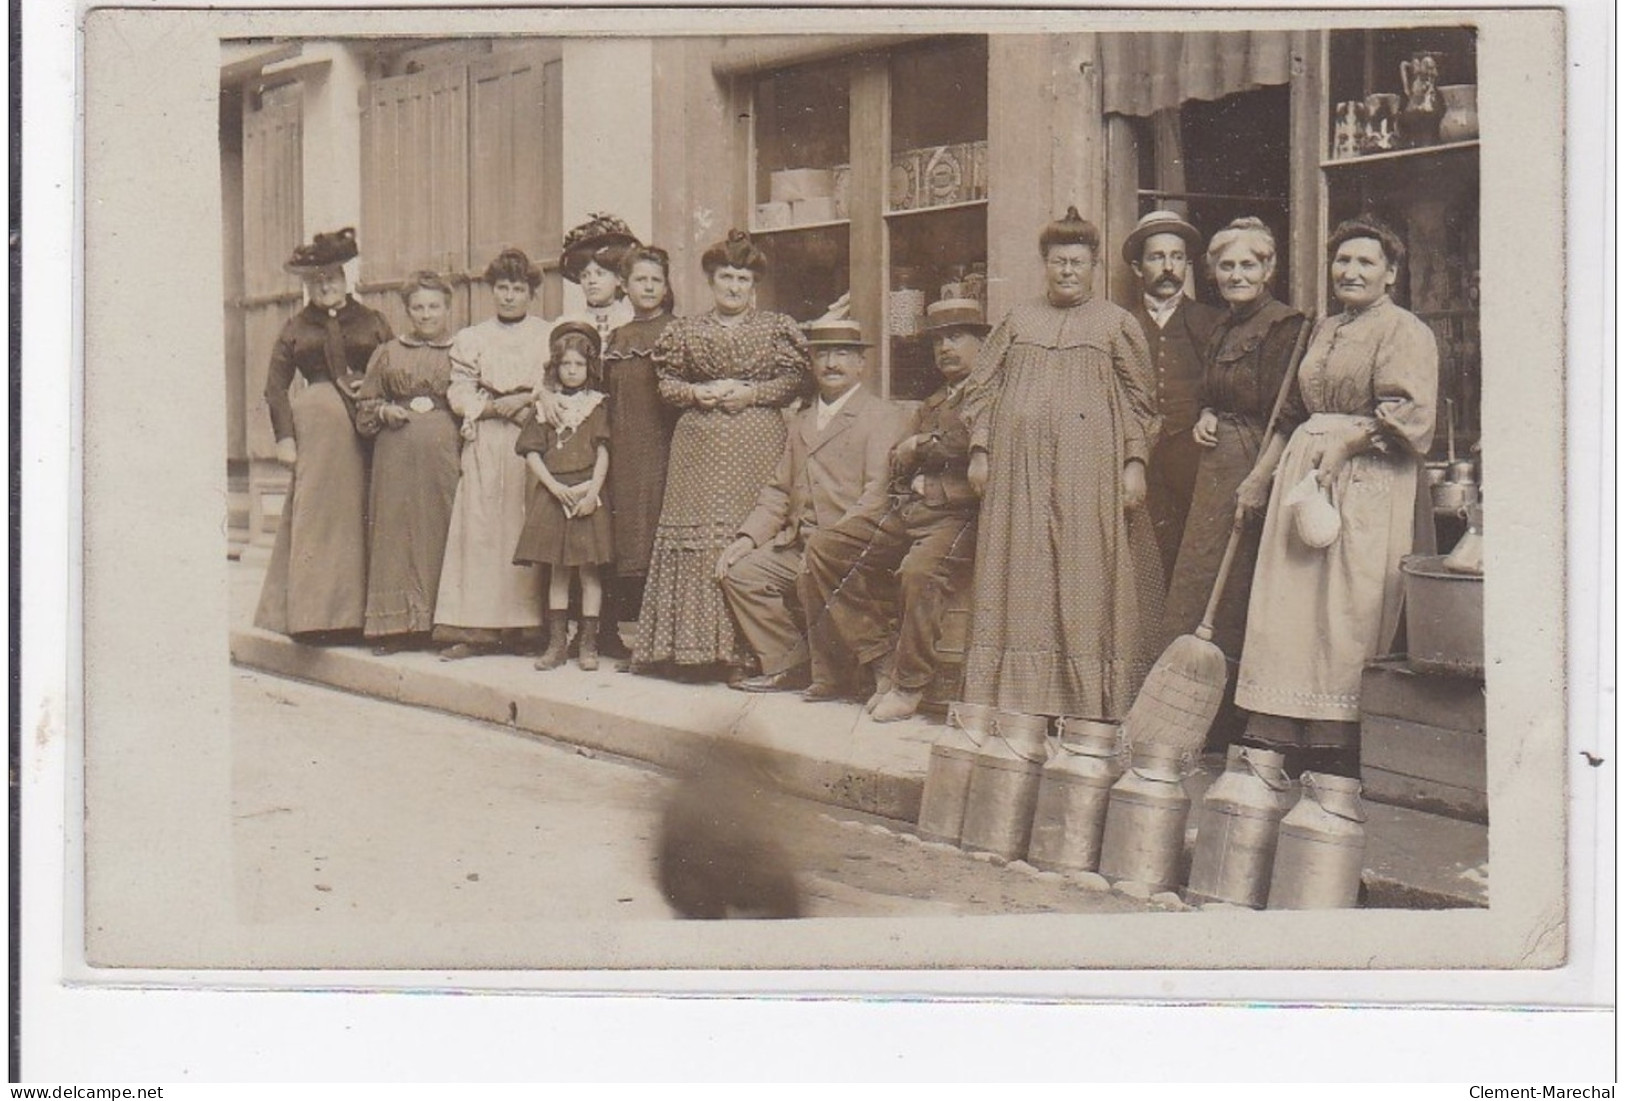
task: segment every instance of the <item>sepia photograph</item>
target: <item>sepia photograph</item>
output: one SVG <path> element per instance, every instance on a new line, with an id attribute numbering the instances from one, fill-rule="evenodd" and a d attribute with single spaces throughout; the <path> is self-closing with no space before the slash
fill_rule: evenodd
<path id="1" fill-rule="evenodd" d="M 83 653 L 70 720 L 66 952 L 83 984 L 770 993 L 1489 1004 L 1586 1001 L 1599 955 L 1597 875 L 1613 800 L 1611 742 L 1570 726 L 1566 474 L 1564 13 L 1558 10 L 984 11 L 481 9 L 158 11 L 90 10 L 83 26 Z"/>

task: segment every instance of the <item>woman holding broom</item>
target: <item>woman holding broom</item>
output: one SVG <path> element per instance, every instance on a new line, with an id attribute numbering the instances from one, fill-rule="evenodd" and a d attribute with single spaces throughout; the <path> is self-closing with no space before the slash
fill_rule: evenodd
<path id="1" fill-rule="evenodd" d="M 1316 324 L 1277 431 L 1257 465 L 1237 490 L 1238 506 L 1251 511 L 1269 505 L 1261 535 L 1235 703 L 1251 713 L 1244 741 L 1286 753 L 1288 770 L 1359 776 L 1358 711 L 1362 668 L 1388 649 L 1397 625 L 1401 592 L 1399 560 L 1412 549 L 1419 472 L 1434 432 L 1438 368 L 1437 341 L 1427 325 L 1388 297 L 1405 259 L 1405 245 L 1388 227 L 1370 217 L 1339 224 L 1328 244 L 1333 290 L 1343 309 Z M 1337 512 L 1329 543 L 1308 519 L 1317 489 Z"/>
<path id="2" fill-rule="evenodd" d="M 1212 590 L 1234 521 L 1237 489 L 1259 457 L 1272 404 L 1280 389 L 1302 330 L 1310 323 L 1301 312 L 1273 298 L 1269 287 L 1276 269 L 1276 243 L 1270 230 L 1258 217 L 1237 219 L 1213 236 L 1206 253 L 1207 268 L 1228 308 L 1207 346 L 1200 395 L 1202 410 L 1191 435 L 1202 449 L 1192 502 L 1172 575 L 1163 624 L 1163 639 L 1168 642 L 1195 631 Z M 1252 526 L 1242 535 L 1213 623 L 1213 641 L 1224 654 L 1228 668 L 1226 697 L 1207 744 L 1220 747 L 1239 737 L 1246 718 L 1236 713 L 1231 699 L 1245 631 L 1250 585 L 1258 544 L 1257 526 Z"/>

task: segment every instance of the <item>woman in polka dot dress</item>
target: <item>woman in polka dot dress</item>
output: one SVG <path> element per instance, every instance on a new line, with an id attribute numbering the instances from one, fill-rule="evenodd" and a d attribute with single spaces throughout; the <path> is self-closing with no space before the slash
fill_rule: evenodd
<path id="1" fill-rule="evenodd" d="M 752 308 L 755 281 L 766 269 L 766 258 L 745 233 L 736 230 L 704 253 L 701 260 L 715 300 L 715 309 L 698 317 L 674 319 L 652 349 L 662 399 L 682 411 L 673 435 L 665 492 L 647 579 L 633 659 L 634 671 L 672 664 L 698 673 L 722 666 L 741 671 L 749 654 L 726 607 L 714 570 L 718 555 L 736 537 L 738 524 L 750 512 L 761 486 L 771 478 L 787 435 L 782 409 L 802 393 L 807 383 L 809 357 L 804 339 L 792 318 Z"/>

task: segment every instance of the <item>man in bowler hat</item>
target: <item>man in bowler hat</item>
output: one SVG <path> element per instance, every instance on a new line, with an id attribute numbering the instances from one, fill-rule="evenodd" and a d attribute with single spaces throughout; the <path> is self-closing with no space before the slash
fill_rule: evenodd
<path id="1" fill-rule="evenodd" d="M 869 667 L 876 686 L 865 707 L 877 722 L 899 721 L 914 715 L 936 671 L 936 648 L 944 610 L 953 591 L 969 589 L 976 546 L 979 497 L 968 482 L 969 430 L 958 414 L 964 387 L 989 329 L 977 300 L 948 299 L 928 307 L 926 327 L 944 384 L 924 401 L 913 418 L 912 431 L 892 449 L 890 494 L 885 504 L 852 515 L 809 540 L 802 583 L 804 605 L 825 610 L 808 624 L 814 683 L 806 694 L 819 699 L 842 693 L 853 670 Z"/>
<path id="2" fill-rule="evenodd" d="M 853 513 L 883 507 L 887 485 L 889 452 L 906 427 L 900 409 L 864 388 L 867 343 L 856 320 L 823 318 L 806 327 L 818 397 L 793 420 L 773 481 L 764 487 L 753 510 L 740 525 L 738 537 L 719 556 L 716 572 L 732 614 L 760 662 L 761 674 L 737 684 L 742 690 L 760 692 L 803 690 L 811 684 L 808 648 L 803 632 L 807 617 L 819 615 L 821 608 L 801 608 L 797 595 L 806 544 L 816 531 L 832 527 Z"/>

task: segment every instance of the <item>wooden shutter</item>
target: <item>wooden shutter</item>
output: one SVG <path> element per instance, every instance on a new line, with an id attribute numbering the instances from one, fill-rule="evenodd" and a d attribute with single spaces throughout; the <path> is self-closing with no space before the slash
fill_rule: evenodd
<path id="1" fill-rule="evenodd" d="M 458 65 L 372 81 L 365 86 L 362 116 L 362 182 L 361 297 L 388 317 L 398 331 L 406 331 L 405 314 L 394 289 L 413 270 L 428 269 L 456 276 L 469 267 L 468 120 L 467 68 Z M 467 322 L 467 294 L 460 293 L 453 309 L 453 326 Z"/>
<path id="2" fill-rule="evenodd" d="M 494 54 L 469 65 L 469 98 L 470 277 L 477 281 L 486 264 L 506 246 L 522 247 L 535 262 L 552 267 L 561 249 L 561 137 L 562 61 L 537 49 L 515 49 Z M 488 296 L 473 292 L 472 321 L 488 317 L 492 311 Z M 545 301 L 556 288 L 558 273 L 550 271 L 540 307 L 551 316 L 558 311 L 557 301 L 548 312 Z"/>
<path id="3" fill-rule="evenodd" d="M 248 457 L 263 459 L 274 457 L 274 442 L 263 394 L 271 351 L 282 326 L 301 304 L 300 279 L 282 270 L 283 263 L 301 241 L 303 211 L 302 106 L 299 85 L 268 91 L 256 105 L 252 96 L 245 100 L 243 127 L 243 337 L 245 352 L 244 390 L 249 406 L 246 428 Z"/>

